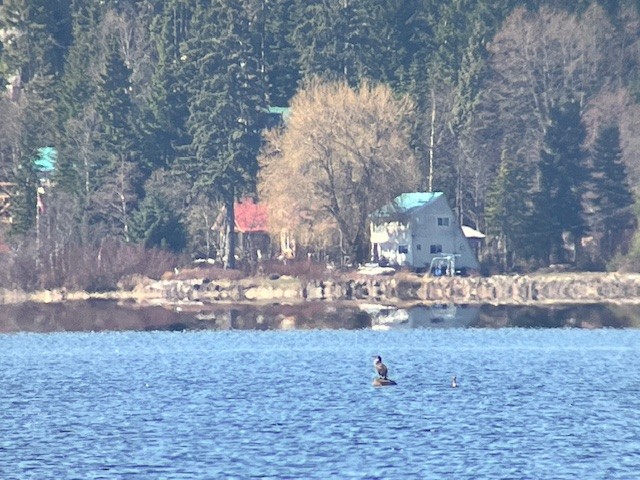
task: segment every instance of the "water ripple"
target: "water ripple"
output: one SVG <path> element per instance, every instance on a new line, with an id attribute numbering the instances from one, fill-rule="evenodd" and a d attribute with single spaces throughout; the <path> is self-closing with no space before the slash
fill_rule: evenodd
<path id="1" fill-rule="evenodd" d="M 636 330 L 454 330 L 346 331 L 47 334 L 0 336 L 0 477 L 4 479 L 54 479 L 333 478 L 356 479 L 438 478 L 629 479 L 640 471 L 640 332 Z M 382 354 L 398 387 L 373 389 L 371 355 Z M 455 374 L 461 387 L 452 390 L 448 383 Z"/>

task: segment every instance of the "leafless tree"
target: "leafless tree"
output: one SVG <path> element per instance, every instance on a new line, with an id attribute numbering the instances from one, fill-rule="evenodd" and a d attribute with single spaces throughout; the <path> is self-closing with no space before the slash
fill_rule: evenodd
<path id="1" fill-rule="evenodd" d="M 591 96 L 615 83 L 615 73 L 611 51 L 616 43 L 615 30 L 601 6 L 594 3 L 581 18 L 566 12 L 543 7 L 537 12 L 531 12 L 519 7 L 509 16 L 489 47 L 493 72 L 490 100 L 498 105 L 506 145 L 514 153 L 521 153 L 530 162 L 536 162 L 551 108 L 561 99 L 571 97 L 580 101 L 583 107 Z"/>
<path id="2" fill-rule="evenodd" d="M 285 228 L 296 233 L 298 238 L 319 244 L 331 236 L 338 236 L 343 242 L 346 251 L 360 262 L 366 259 L 367 215 L 389 201 L 397 194 L 415 189 L 419 181 L 417 165 L 409 145 L 410 121 L 413 111 L 413 103 L 406 97 L 395 97 L 390 88 L 383 85 L 372 85 L 364 82 L 356 91 L 343 82 L 329 83 L 313 80 L 293 99 L 290 117 L 282 130 L 268 133 L 261 159 L 260 195 L 268 204 L 271 214 L 272 229 L 278 230 Z"/>

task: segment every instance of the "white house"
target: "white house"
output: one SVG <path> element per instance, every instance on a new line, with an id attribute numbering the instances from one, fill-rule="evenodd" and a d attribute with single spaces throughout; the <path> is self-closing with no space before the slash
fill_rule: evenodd
<path id="1" fill-rule="evenodd" d="M 479 271 L 479 265 L 475 254 L 445 196 L 442 192 L 415 192 L 401 194 L 389 204 L 370 214 L 370 218 L 372 258 L 378 262 L 396 266 L 407 266 L 417 269 L 429 270 L 438 275 L 452 275 L 457 272 Z"/>

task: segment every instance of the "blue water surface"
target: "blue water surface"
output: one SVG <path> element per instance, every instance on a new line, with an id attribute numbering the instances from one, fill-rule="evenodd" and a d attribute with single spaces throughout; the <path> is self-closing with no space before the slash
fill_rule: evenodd
<path id="1" fill-rule="evenodd" d="M 215 479 L 222 478 L 339 479 L 631 479 L 640 476 L 640 330 L 518 329 L 389 330 L 229 331 L 19 334 L 0 335 L 0 479 Z M 374 389 L 372 357 L 381 354 L 398 386 Z M 452 375 L 457 375 L 460 388 L 449 387 Z"/>

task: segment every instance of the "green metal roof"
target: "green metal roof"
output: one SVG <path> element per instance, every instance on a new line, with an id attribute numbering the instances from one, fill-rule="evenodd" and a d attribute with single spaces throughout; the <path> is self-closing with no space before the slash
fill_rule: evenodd
<path id="1" fill-rule="evenodd" d="M 390 203 L 370 214 L 371 217 L 387 217 L 396 214 L 405 214 L 415 209 L 433 202 L 444 194 L 442 192 L 414 192 L 410 193 L 404 193 L 398 196 Z"/>
<path id="2" fill-rule="evenodd" d="M 38 155 L 34 162 L 36 169 L 40 172 L 52 172 L 55 168 L 57 157 L 57 151 L 52 147 L 43 147 L 38 149 Z"/>

